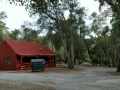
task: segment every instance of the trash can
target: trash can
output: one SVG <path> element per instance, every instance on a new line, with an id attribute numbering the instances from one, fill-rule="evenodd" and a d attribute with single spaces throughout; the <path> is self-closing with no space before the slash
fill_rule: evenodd
<path id="1" fill-rule="evenodd" d="M 45 62 L 46 63 L 44 59 L 31 59 L 31 66 L 32 72 L 35 71 L 44 71 L 45 66 Z"/>

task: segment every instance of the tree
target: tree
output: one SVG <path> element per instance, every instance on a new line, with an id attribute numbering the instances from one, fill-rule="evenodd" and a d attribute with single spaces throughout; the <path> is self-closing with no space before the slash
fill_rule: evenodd
<path id="1" fill-rule="evenodd" d="M 94 1 L 99 1 L 100 5 L 100 7 L 106 5 L 104 4 L 108 4 L 111 8 L 113 13 L 112 16 L 116 22 L 117 23 L 118 37 L 117 39 L 119 43 L 120 41 L 120 12 L 119 14 L 120 10 L 119 7 L 120 9 L 120 1 L 118 0 L 96 0 Z M 117 66 L 117 72 L 120 72 L 120 49 L 119 51 L 120 46 L 118 44 L 117 51 L 118 55 Z"/>
<path id="2" fill-rule="evenodd" d="M 30 28 L 24 28 L 23 33 L 23 40 L 25 40 L 31 42 L 38 42 L 38 35 L 37 31 Z"/>
<path id="3" fill-rule="evenodd" d="M 86 55 L 86 50 L 87 50 L 84 40 L 84 38 L 79 36 L 80 35 L 75 35 L 77 36 L 73 39 L 77 40 L 74 42 L 74 51 L 75 55 L 74 53 L 75 57 L 75 61 L 78 61 L 78 65 L 79 64 L 85 60 L 86 60 L 85 53 Z"/>
<path id="4" fill-rule="evenodd" d="M 21 39 L 19 38 L 20 36 L 20 30 L 16 29 L 12 31 L 11 31 L 10 35 L 9 33 L 11 39 L 16 40 Z"/>
<path id="5" fill-rule="evenodd" d="M 103 25 L 104 27 L 106 23 L 105 22 L 104 16 L 103 18 L 101 15 L 97 15 L 97 13 L 95 12 L 93 12 L 90 17 L 90 20 L 93 20 L 91 26 L 91 32 L 93 32 L 95 36 L 96 37 L 100 36 L 103 29 Z"/>
<path id="6" fill-rule="evenodd" d="M 89 27 L 90 32 L 89 35 L 89 37 L 91 38 L 87 39 L 84 40 L 86 45 L 89 56 L 91 60 L 92 65 L 94 65 L 94 63 L 98 63 L 99 62 L 101 66 L 101 60 L 102 62 L 101 58 L 103 54 L 102 52 L 101 54 L 102 50 L 101 52 L 102 47 L 99 45 L 101 45 L 103 41 L 101 41 L 102 39 L 102 35 L 103 27 L 104 27 L 106 23 L 105 24 L 105 19 L 100 15 L 102 14 L 99 15 L 95 12 L 93 12 L 90 17 L 90 20 L 92 20 L 92 22 Z"/>
<path id="7" fill-rule="evenodd" d="M 94 37 L 90 37 L 92 38 L 84 39 L 85 45 L 87 49 L 88 54 L 91 60 L 92 65 L 93 65 L 94 55 L 94 50 L 95 52 L 94 48 L 95 42 Z"/>
<path id="8" fill-rule="evenodd" d="M 7 29 L 6 25 L 4 21 L 7 17 L 6 13 L 4 11 L 0 12 L 0 41 L 1 43 L 4 38 L 5 32 L 10 33 L 7 31 L 8 27 Z M 6 36 L 7 38 L 7 33 Z"/>

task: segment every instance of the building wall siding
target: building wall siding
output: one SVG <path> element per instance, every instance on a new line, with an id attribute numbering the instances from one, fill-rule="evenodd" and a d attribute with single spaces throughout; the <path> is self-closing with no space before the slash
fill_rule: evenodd
<path id="1" fill-rule="evenodd" d="M 4 41 L 3 41 L 0 46 L 0 70 L 16 70 L 16 60 L 17 58 L 15 53 L 9 45 Z M 5 65 L 4 60 L 5 57 L 10 57 L 11 59 L 11 64 L 9 65 Z"/>

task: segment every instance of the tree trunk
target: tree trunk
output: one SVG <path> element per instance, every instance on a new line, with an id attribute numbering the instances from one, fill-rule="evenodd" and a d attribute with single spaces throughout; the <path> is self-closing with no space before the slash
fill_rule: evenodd
<path id="1" fill-rule="evenodd" d="M 63 46 L 63 47 L 65 51 L 68 63 L 68 68 L 70 69 L 74 69 L 74 54 L 73 41 L 73 37 L 72 33 L 73 35 L 72 26 L 72 17 L 71 20 L 71 25 L 69 31 L 70 29 L 70 32 L 68 31 L 70 35 L 70 37 L 68 38 L 66 38 L 69 46 L 67 49 L 67 43 L 65 42 L 65 38 L 63 37 L 63 33 L 60 28 L 60 25 L 57 13 L 56 14 L 57 19 L 55 19 L 56 25 L 57 30 L 58 28 L 58 32 L 60 36 Z"/>
<path id="2" fill-rule="evenodd" d="M 79 50 L 79 55 L 78 62 L 78 66 L 81 62 L 80 61 L 81 54 Z"/>
<path id="3" fill-rule="evenodd" d="M 110 66 L 110 61 L 107 55 L 107 53 L 104 47 L 102 47 L 104 53 L 107 60 L 107 64 L 109 68 Z"/>
<path id="4" fill-rule="evenodd" d="M 112 63 L 112 67 L 115 67 L 115 56 L 117 55 L 113 54 L 115 55 L 111 55 Z"/>
<path id="5" fill-rule="evenodd" d="M 94 65 L 93 61 L 93 57 L 90 52 L 89 47 L 86 45 L 88 53 L 89 56 L 91 60 L 92 66 Z"/>
<path id="6" fill-rule="evenodd" d="M 99 52 L 99 58 L 98 56 L 99 60 L 100 66 L 102 66 L 101 54 Z"/>
<path id="7" fill-rule="evenodd" d="M 101 64 L 104 68 L 104 62 L 103 53 L 101 53 Z"/>
<path id="8" fill-rule="evenodd" d="M 117 66 L 117 72 L 120 72 L 120 46 L 118 49 L 118 55 Z"/>
<path id="9" fill-rule="evenodd" d="M 73 45 L 72 44 L 67 48 L 69 48 L 67 52 L 68 56 L 67 54 L 68 67 L 70 69 L 74 69 L 74 54 Z"/>
<path id="10" fill-rule="evenodd" d="M 63 37 L 62 32 L 59 30 L 60 35 L 63 46 L 65 51 L 68 63 L 68 67 L 69 69 L 73 69 L 74 67 L 74 59 L 73 56 L 74 58 L 73 45 L 70 45 L 70 48 L 69 46 L 67 51 L 67 45 L 64 40 Z M 71 51 L 70 52 L 70 50 L 71 50 Z"/>
<path id="11" fill-rule="evenodd" d="M 71 42 L 70 53 L 71 59 L 68 66 L 70 70 L 71 69 L 74 69 L 74 53 L 73 44 L 73 40 L 71 40 Z"/>

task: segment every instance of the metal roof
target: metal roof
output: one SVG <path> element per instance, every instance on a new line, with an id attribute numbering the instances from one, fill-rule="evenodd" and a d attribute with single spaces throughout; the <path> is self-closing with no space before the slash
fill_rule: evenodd
<path id="1" fill-rule="evenodd" d="M 13 49 L 16 54 L 23 56 L 36 56 L 34 55 L 41 56 L 54 56 L 58 55 L 56 54 L 48 48 L 45 46 L 39 43 L 32 42 L 28 42 L 19 40 L 14 40 L 7 39 L 3 40 L 7 43 L 8 43 L 9 46 Z"/>

